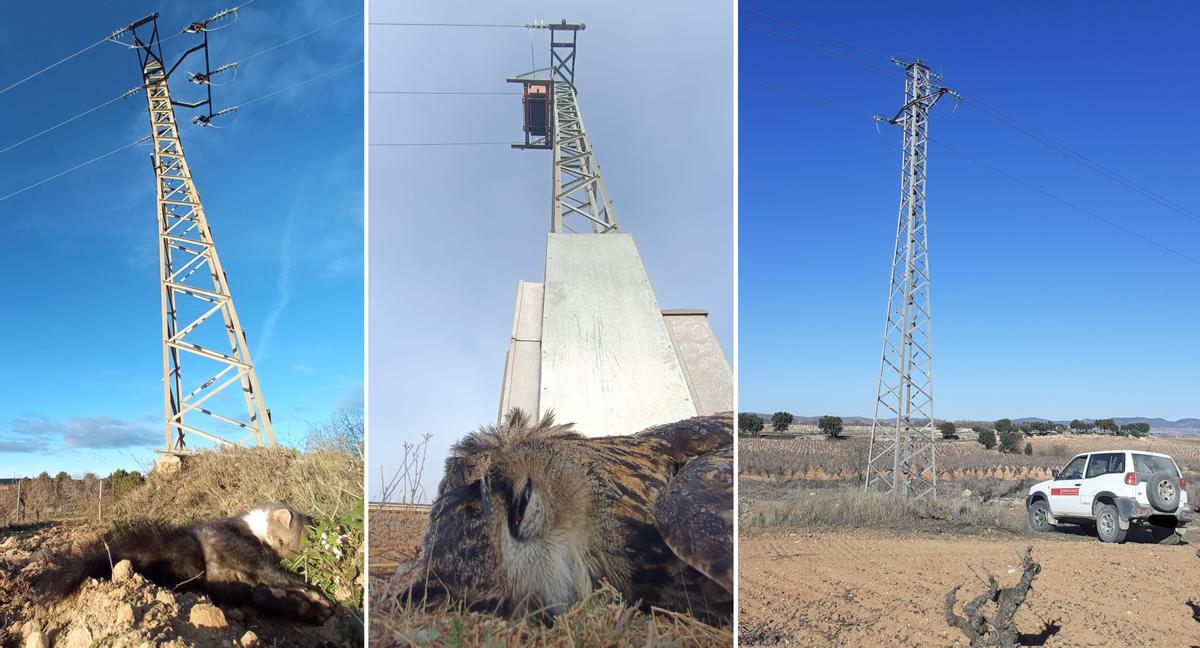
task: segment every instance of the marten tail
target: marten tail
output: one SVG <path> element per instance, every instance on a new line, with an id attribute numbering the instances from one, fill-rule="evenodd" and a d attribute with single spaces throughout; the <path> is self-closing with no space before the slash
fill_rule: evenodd
<path id="1" fill-rule="evenodd" d="M 34 591 L 42 603 L 52 603 L 65 599 L 74 593 L 87 578 L 110 578 L 114 564 L 129 559 L 135 572 L 160 585 L 171 587 L 195 581 L 198 588 L 202 586 L 205 567 L 203 552 L 190 528 L 174 528 L 151 524 L 140 525 L 107 533 L 102 538 L 84 546 L 73 553 L 56 557 L 51 567 L 36 577 Z"/>

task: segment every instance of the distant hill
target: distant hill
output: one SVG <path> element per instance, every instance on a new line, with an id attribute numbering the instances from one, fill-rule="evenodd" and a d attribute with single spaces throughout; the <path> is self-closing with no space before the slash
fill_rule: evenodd
<path id="1" fill-rule="evenodd" d="M 1116 424 L 1123 425 L 1130 423 L 1146 423 L 1150 425 L 1151 433 L 1160 436 L 1200 436 L 1200 418 L 1185 418 L 1173 421 L 1158 417 L 1154 418 L 1146 417 L 1112 417 Z M 1069 424 L 1070 420 L 1054 420 L 1037 417 L 1023 417 L 1010 419 L 1015 423 L 1048 422 L 1065 425 Z M 842 416 L 843 422 L 847 426 L 862 425 L 870 425 L 872 421 L 870 417 L 852 416 Z M 816 416 L 802 416 L 796 415 L 794 423 L 799 424 L 806 424 L 815 425 L 820 417 Z M 968 426 L 974 423 L 981 423 L 985 421 L 971 420 L 955 420 L 960 426 Z M 765 413 L 750 412 L 759 416 L 769 423 L 772 413 Z M 1096 420 L 1093 418 L 1082 418 L 1079 420 L 1088 421 Z"/>

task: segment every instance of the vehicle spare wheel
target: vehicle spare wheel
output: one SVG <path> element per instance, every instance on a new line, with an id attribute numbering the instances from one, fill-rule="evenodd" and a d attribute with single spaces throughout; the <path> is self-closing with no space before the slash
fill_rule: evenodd
<path id="1" fill-rule="evenodd" d="M 1146 481 L 1147 497 L 1153 508 L 1161 512 L 1170 513 L 1175 512 L 1179 506 L 1181 488 L 1179 477 L 1170 473 L 1158 473 L 1149 477 Z"/>

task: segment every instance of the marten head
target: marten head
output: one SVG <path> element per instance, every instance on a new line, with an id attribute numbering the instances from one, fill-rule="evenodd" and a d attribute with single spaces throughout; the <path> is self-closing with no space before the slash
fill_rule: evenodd
<path id="1" fill-rule="evenodd" d="M 246 512 L 241 517 L 253 534 L 265 545 L 273 550 L 282 558 L 292 559 L 299 555 L 304 531 L 311 521 L 309 517 L 297 511 L 285 503 L 277 502 L 257 507 Z"/>

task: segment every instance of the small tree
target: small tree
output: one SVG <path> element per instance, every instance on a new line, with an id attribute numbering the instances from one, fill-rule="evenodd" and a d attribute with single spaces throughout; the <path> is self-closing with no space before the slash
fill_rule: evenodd
<path id="1" fill-rule="evenodd" d="M 1024 449 L 1024 454 L 1027 456 L 1033 456 L 1033 448 L 1031 443 L 1026 443 Z"/>
<path id="2" fill-rule="evenodd" d="M 762 432 L 764 425 L 762 418 L 754 414 L 746 413 L 740 413 L 738 419 L 738 426 L 740 431 L 746 435 L 755 436 Z"/>
<path id="3" fill-rule="evenodd" d="M 1110 434 L 1115 434 L 1120 430 L 1113 419 L 1109 418 L 1110 419 L 1097 419 L 1094 424 L 1095 427 L 1103 432 Z"/>
<path id="4" fill-rule="evenodd" d="M 949 440 L 958 438 L 956 432 L 956 425 L 951 421 L 943 421 L 936 425 L 941 434 L 943 439 Z"/>
<path id="5" fill-rule="evenodd" d="M 1079 433 L 1087 429 L 1089 425 L 1077 419 L 1073 419 L 1070 423 L 1069 426 L 1072 432 Z"/>
<path id="6" fill-rule="evenodd" d="M 990 450 L 996 446 L 996 436 L 994 431 L 984 428 L 975 428 L 977 436 L 977 441 L 986 448 Z"/>
<path id="7" fill-rule="evenodd" d="M 792 414 L 785 412 L 776 412 L 772 417 L 772 428 L 777 433 L 785 432 L 794 420 L 794 416 Z"/>
<path id="8" fill-rule="evenodd" d="M 994 428 L 997 433 L 1001 435 L 1006 432 L 1014 429 L 1012 421 L 1007 418 L 1003 418 L 994 422 Z"/>
<path id="9" fill-rule="evenodd" d="M 998 437 L 999 441 L 999 450 L 1004 453 L 1017 453 L 1021 437 L 1021 433 L 1013 428 L 999 433 Z"/>
<path id="10" fill-rule="evenodd" d="M 1150 425 L 1147 423 L 1142 422 L 1138 423 L 1134 423 L 1128 424 L 1130 435 L 1136 438 L 1142 438 L 1148 435 L 1150 430 Z"/>
<path id="11" fill-rule="evenodd" d="M 818 424 L 819 427 L 826 437 L 833 439 L 840 437 L 843 427 L 843 421 L 841 417 L 827 415 L 819 417 Z"/>

